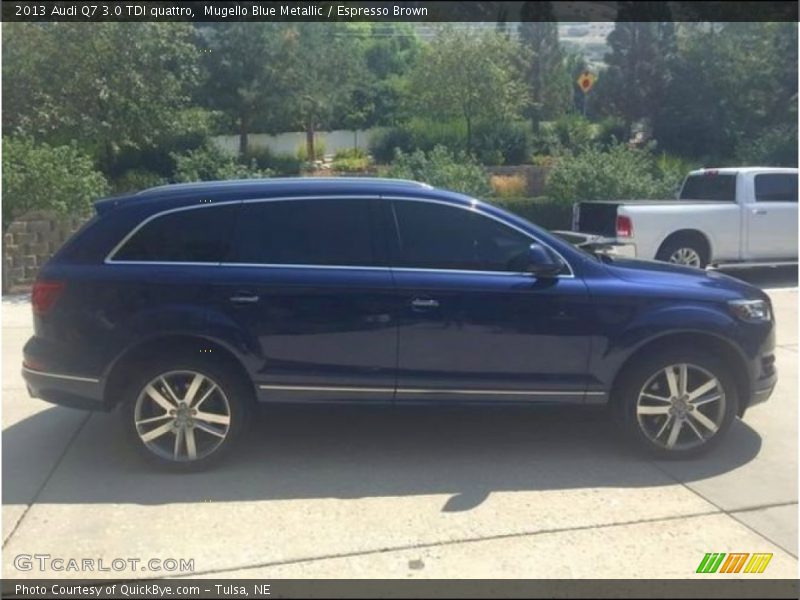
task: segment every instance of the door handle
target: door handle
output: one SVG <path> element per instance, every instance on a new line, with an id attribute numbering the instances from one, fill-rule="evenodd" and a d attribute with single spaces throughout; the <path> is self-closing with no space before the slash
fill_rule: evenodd
<path id="1" fill-rule="evenodd" d="M 239 292 L 229 298 L 230 302 L 237 304 L 250 304 L 258 302 L 260 298 L 258 295 L 245 292 Z"/>
<path id="2" fill-rule="evenodd" d="M 414 310 L 427 310 L 437 308 L 439 307 L 439 301 L 431 298 L 415 298 L 411 301 L 411 305 Z"/>
<path id="3" fill-rule="evenodd" d="M 767 214 L 767 210 L 763 209 L 753 209 L 752 212 L 755 215 L 762 216 L 760 215 L 765 215 Z"/>

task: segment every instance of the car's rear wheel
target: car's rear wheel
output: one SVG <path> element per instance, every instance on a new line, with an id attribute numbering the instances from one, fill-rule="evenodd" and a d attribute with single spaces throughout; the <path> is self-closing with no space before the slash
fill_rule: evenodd
<path id="1" fill-rule="evenodd" d="M 193 470 L 206 467 L 228 453 L 240 436 L 245 424 L 248 404 L 246 388 L 236 375 L 205 359 L 182 360 L 172 365 L 154 364 L 142 370 L 130 387 L 124 415 L 128 430 L 138 450 L 149 460 L 169 468 L 181 470 Z"/>
<path id="2" fill-rule="evenodd" d="M 715 357 L 693 350 L 672 349 L 660 352 L 636 363 L 624 373 L 614 399 L 620 420 L 630 436 L 640 447 L 661 458 L 686 458 L 706 452 L 718 443 L 729 428 L 738 411 L 738 395 L 734 379 L 727 365 Z"/>

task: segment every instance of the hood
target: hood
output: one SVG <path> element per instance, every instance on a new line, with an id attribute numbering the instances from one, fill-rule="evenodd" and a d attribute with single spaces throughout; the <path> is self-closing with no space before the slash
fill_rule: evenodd
<path id="1" fill-rule="evenodd" d="M 657 261 L 626 259 L 615 259 L 606 265 L 610 272 L 617 277 L 629 282 L 668 288 L 679 288 L 689 293 L 694 292 L 713 297 L 760 299 L 767 299 L 766 294 L 757 287 L 714 270 L 709 271 Z"/>

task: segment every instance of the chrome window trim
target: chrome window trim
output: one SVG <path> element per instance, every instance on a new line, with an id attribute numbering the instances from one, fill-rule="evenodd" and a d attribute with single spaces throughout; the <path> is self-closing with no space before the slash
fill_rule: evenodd
<path id="1" fill-rule="evenodd" d="M 70 375 L 60 374 L 36 370 L 23 366 L 22 371 L 34 375 L 42 376 L 52 378 L 91 383 L 96 384 L 100 383 L 100 379 Z"/>
<path id="2" fill-rule="evenodd" d="M 569 273 L 555 276 L 560 279 L 575 279 L 574 271 L 570 262 L 557 250 L 522 228 L 481 210 L 474 199 L 470 206 L 436 199 L 411 197 L 407 196 L 367 195 L 362 196 L 350 194 L 322 195 L 316 194 L 307 196 L 279 196 L 267 198 L 257 198 L 209 203 L 201 203 L 169 209 L 150 215 L 136 226 L 117 243 L 104 260 L 104 264 L 118 264 L 164 266 L 206 266 L 239 267 L 321 269 L 370 270 L 394 270 L 404 272 L 424 272 L 444 274 L 469 275 L 478 274 L 535 277 L 532 273 L 509 271 L 492 271 L 461 269 L 446 269 L 384 266 L 292 264 L 217 262 L 118 260 L 112 257 L 140 230 L 149 223 L 160 217 L 178 212 L 231 205 L 296 200 L 357 199 L 383 199 L 391 201 L 411 201 L 438 204 L 477 213 L 502 224 L 526 236 L 530 239 L 541 244 L 557 255 L 569 269 Z"/>

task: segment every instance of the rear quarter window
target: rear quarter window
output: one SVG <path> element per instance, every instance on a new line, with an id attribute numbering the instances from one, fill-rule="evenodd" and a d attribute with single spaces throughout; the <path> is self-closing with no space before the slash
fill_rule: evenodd
<path id="1" fill-rule="evenodd" d="M 798 175 L 790 173 L 774 173 L 772 174 L 759 174 L 754 177 L 756 202 L 798 202 Z"/>
<path id="2" fill-rule="evenodd" d="M 736 202 L 736 174 L 702 173 L 688 176 L 683 185 L 679 198 L 680 200 L 715 201 Z"/>
<path id="3" fill-rule="evenodd" d="M 180 210 L 157 216 L 146 222 L 135 231 L 111 257 L 115 261 L 172 262 L 223 262 L 229 251 L 231 234 L 239 204 L 220 206 L 212 206 Z"/>

